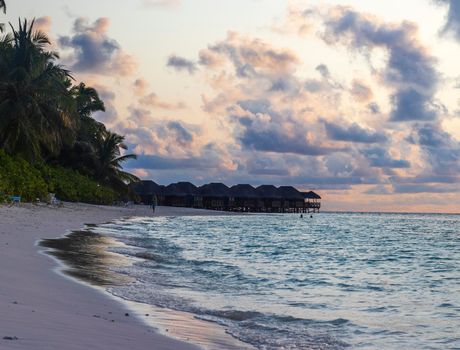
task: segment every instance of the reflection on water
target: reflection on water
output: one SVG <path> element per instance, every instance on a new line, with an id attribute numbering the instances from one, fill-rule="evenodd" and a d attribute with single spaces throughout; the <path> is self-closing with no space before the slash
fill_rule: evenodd
<path id="1" fill-rule="evenodd" d="M 63 238 L 42 240 L 39 245 L 51 249 L 46 252 L 57 258 L 65 263 L 64 272 L 71 276 L 97 286 L 107 286 L 122 285 L 134 281 L 130 277 L 113 272 L 108 268 L 113 267 L 127 266 L 131 261 L 121 255 L 106 251 L 108 247 L 119 246 L 122 244 L 111 238 L 106 237 L 89 230 L 75 231 Z"/>

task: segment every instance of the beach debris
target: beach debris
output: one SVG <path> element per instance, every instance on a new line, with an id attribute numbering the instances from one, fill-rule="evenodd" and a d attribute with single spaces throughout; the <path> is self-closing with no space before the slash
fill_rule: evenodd
<path id="1" fill-rule="evenodd" d="M 145 315 L 146 316 L 148 316 L 146 317 L 150 316 L 147 312 Z"/>
<path id="2" fill-rule="evenodd" d="M 129 313 L 125 313 L 125 316 L 128 317 L 130 316 Z"/>
<path id="3" fill-rule="evenodd" d="M 3 340 L 9 340 L 11 341 L 18 340 L 18 337 L 14 336 L 5 336 L 4 335 Z"/>

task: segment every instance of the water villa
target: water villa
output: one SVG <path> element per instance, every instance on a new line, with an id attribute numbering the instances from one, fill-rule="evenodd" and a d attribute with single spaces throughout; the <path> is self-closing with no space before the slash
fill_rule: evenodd
<path id="1" fill-rule="evenodd" d="M 321 205 L 321 197 L 313 191 L 307 192 L 301 192 L 291 186 L 276 187 L 272 185 L 263 185 L 256 188 L 248 184 L 241 184 L 229 187 L 222 183 L 211 183 L 198 187 L 189 182 L 180 182 L 164 186 L 157 184 L 150 180 L 137 182 L 131 185 L 133 190 L 140 197 L 140 203 L 150 205 L 156 200 L 157 205 L 168 206 L 197 208 L 226 211 L 281 213 L 302 213 L 319 212 Z"/>

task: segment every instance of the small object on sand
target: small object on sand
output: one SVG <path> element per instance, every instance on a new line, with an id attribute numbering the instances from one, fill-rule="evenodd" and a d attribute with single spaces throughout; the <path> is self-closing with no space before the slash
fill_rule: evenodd
<path id="1" fill-rule="evenodd" d="M 301 213 L 300 218 L 303 218 L 303 214 L 302 215 Z"/>
<path id="2" fill-rule="evenodd" d="M 313 215 L 310 215 L 310 218 L 313 218 Z"/>
<path id="3" fill-rule="evenodd" d="M 129 313 L 125 313 L 125 316 L 128 317 L 130 316 Z"/>
<path id="4" fill-rule="evenodd" d="M 146 312 L 145 316 L 149 316 L 148 312 L 147 314 Z"/>
<path id="5" fill-rule="evenodd" d="M 5 336 L 4 335 L 3 340 L 9 340 L 14 341 L 12 340 L 17 340 L 19 339 L 15 336 Z"/>
<path id="6" fill-rule="evenodd" d="M 13 304 L 18 304 L 18 302 L 16 301 L 14 301 Z"/>

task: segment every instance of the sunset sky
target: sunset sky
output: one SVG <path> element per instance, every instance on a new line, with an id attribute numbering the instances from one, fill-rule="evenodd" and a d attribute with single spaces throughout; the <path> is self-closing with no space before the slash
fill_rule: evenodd
<path id="1" fill-rule="evenodd" d="M 53 41 L 52 49 L 60 51 L 62 64 L 71 70 L 75 79 L 96 87 L 105 102 L 107 111 L 94 116 L 125 137 L 130 150 L 140 156 L 126 167 L 142 178 L 165 184 L 177 181 L 191 181 L 198 185 L 209 182 L 292 185 L 302 190 L 315 190 L 323 197 L 325 210 L 460 212 L 460 0 L 367 0 L 331 1 L 237 0 L 40 0 L 7 0 L 8 12 L 0 21 L 16 24 L 18 17 L 37 18 L 37 28 L 47 32 Z"/>

